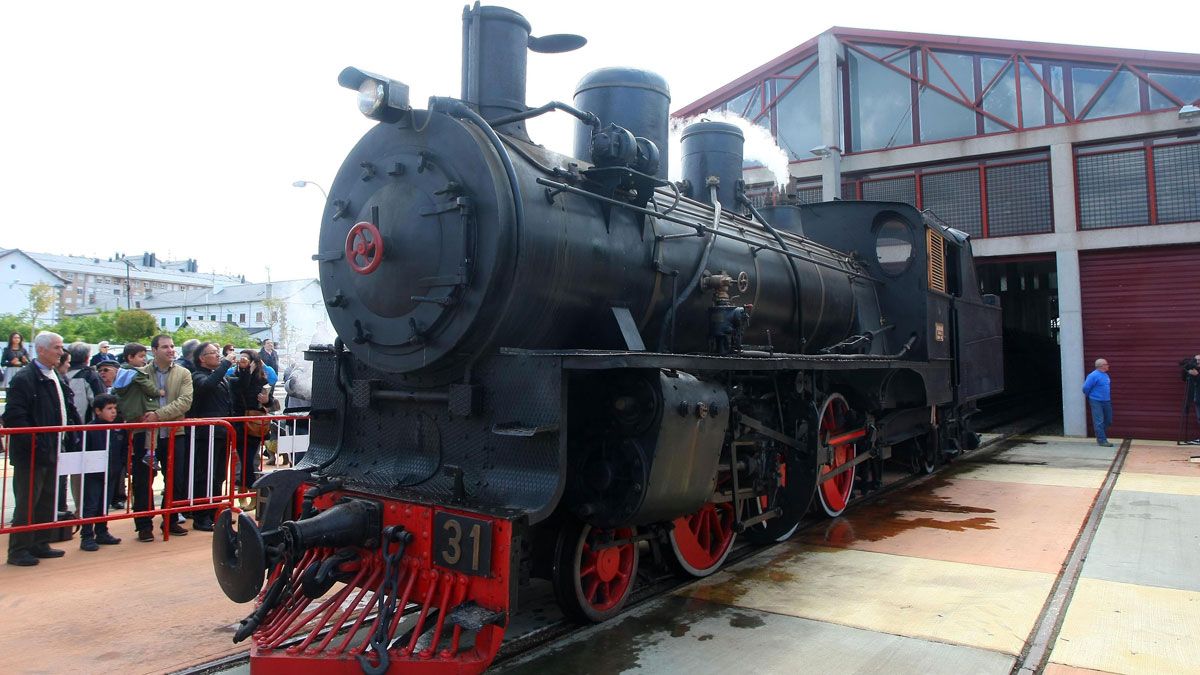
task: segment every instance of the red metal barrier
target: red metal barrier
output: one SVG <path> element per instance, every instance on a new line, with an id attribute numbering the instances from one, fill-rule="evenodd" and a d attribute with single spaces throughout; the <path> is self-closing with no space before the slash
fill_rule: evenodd
<path id="1" fill-rule="evenodd" d="M 236 483 L 237 467 L 246 451 L 257 459 L 261 443 L 247 449 L 248 440 L 255 437 L 246 433 L 245 421 L 303 421 L 309 418 L 291 415 L 223 418 L 190 418 L 165 422 L 97 424 L 10 428 L 0 427 L 0 449 L 11 450 L 10 437 L 29 436 L 31 466 L 28 477 L 32 489 L 37 450 L 37 435 L 42 434 L 74 433 L 81 437 L 78 451 L 56 451 L 56 470 L 60 462 L 80 463 L 80 471 L 67 474 L 57 470 L 55 475 L 86 475 L 101 472 L 88 469 L 94 459 L 87 455 L 100 453 L 85 447 L 86 431 L 127 431 L 124 448 L 129 475 L 125 477 L 127 493 L 133 497 L 132 474 L 134 463 L 143 461 L 141 457 L 134 457 L 135 433 L 146 433 L 151 443 L 139 450 L 154 454 L 158 429 L 168 429 L 163 491 L 166 507 L 154 508 L 153 481 L 149 481 L 148 510 L 133 511 L 131 498 L 124 509 L 114 512 L 106 507 L 111 497 L 107 492 L 109 463 L 104 463 L 105 485 L 104 505 L 108 515 L 82 518 L 82 505 L 77 503 L 77 517 L 16 526 L 0 521 L 0 534 L 69 527 L 135 518 L 152 517 L 191 511 L 231 508 L 238 512 L 237 499 L 255 497 L 244 471 L 240 485 Z M 221 470 L 227 490 L 221 494 L 198 496 L 194 494 L 175 495 L 173 479 L 177 444 L 182 437 L 189 443 L 187 456 L 191 458 L 196 449 L 195 434 L 176 435 L 178 430 L 199 427 L 221 428 L 225 430 L 226 460 Z M 7 460 L 0 463 L 0 513 L 7 511 L 10 474 Z M 194 484 L 194 459 L 188 468 L 189 491 Z M 205 448 L 215 457 L 216 444 L 210 441 Z M 26 513 L 33 514 L 32 490 Z M 209 461 L 210 478 L 217 471 Z M 164 540 L 169 538 L 169 528 L 164 528 Z M 87 493 L 81 490 L 78 501 Z M 239 440 L 238 428 L 243 432 Z M 106 445 L 112 442 L 109 435 Z"/>

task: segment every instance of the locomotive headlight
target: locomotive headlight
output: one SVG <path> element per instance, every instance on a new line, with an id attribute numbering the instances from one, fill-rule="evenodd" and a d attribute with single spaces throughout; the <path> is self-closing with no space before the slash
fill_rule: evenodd
<path id="1" fill-rule="evenodd" d="M 409 87 L 401 82 L 352 67 L 347 67 L 339 74 L 338 81 L 341 86 L 356 90 L 359 110 L 368 118 L 389 122 L 400 120 L 409 110 Z"/>
<path id="2" fill-rule="evenodd" d="M 386 94 L 386 88 L 384 83 L 371 79 L 367 79 L 362 82 L 358 89 L 358 106 L 361 113 L 368 117 L 376 117 L 379 112 L 384 106 Z"/>

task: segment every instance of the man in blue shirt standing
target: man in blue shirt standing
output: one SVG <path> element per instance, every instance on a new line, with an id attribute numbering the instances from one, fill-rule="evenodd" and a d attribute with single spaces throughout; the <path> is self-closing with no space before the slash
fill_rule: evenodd
<path id="1" fill-rule="evenodd" d="M 1095 361 L 1095 368 L 1084 381 L 1082 391 L 1087 396 L 1098 445 L 1106 447 L 1113 447 L 1107 438 L 1107 430 L 1112 422 L 1112 411 L 1110 378 L 1108 374 L 1109 364 L 1105 359 L 1100 358 Z"/>

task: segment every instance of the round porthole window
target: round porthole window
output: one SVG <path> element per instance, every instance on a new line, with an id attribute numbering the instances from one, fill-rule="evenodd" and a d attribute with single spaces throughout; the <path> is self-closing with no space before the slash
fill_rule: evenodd
<path id="1" fill-rule="evenodd" d="M 894 276 L 901 274 L 907 270 L 911 264 L 913 258 L 914 246 L 912 229 L 906 222 L 896 219 L 885 220 L 877 230 L 876 243 L 876 250 L 877 260 L 884 273 Z"/>

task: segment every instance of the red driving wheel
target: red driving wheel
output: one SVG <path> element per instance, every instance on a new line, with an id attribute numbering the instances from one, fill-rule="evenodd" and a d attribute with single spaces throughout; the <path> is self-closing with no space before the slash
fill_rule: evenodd
<path id="1" fill-rule="evenodd" d="M 350 266 L 355 272 L 365 275 L 374 272 L 381 264 L 384 252 L 382 237 L 377 226 L 372 223 L 363 221 L 354 225 L 348 233 L 345 246 L 345 254 Z"/>

